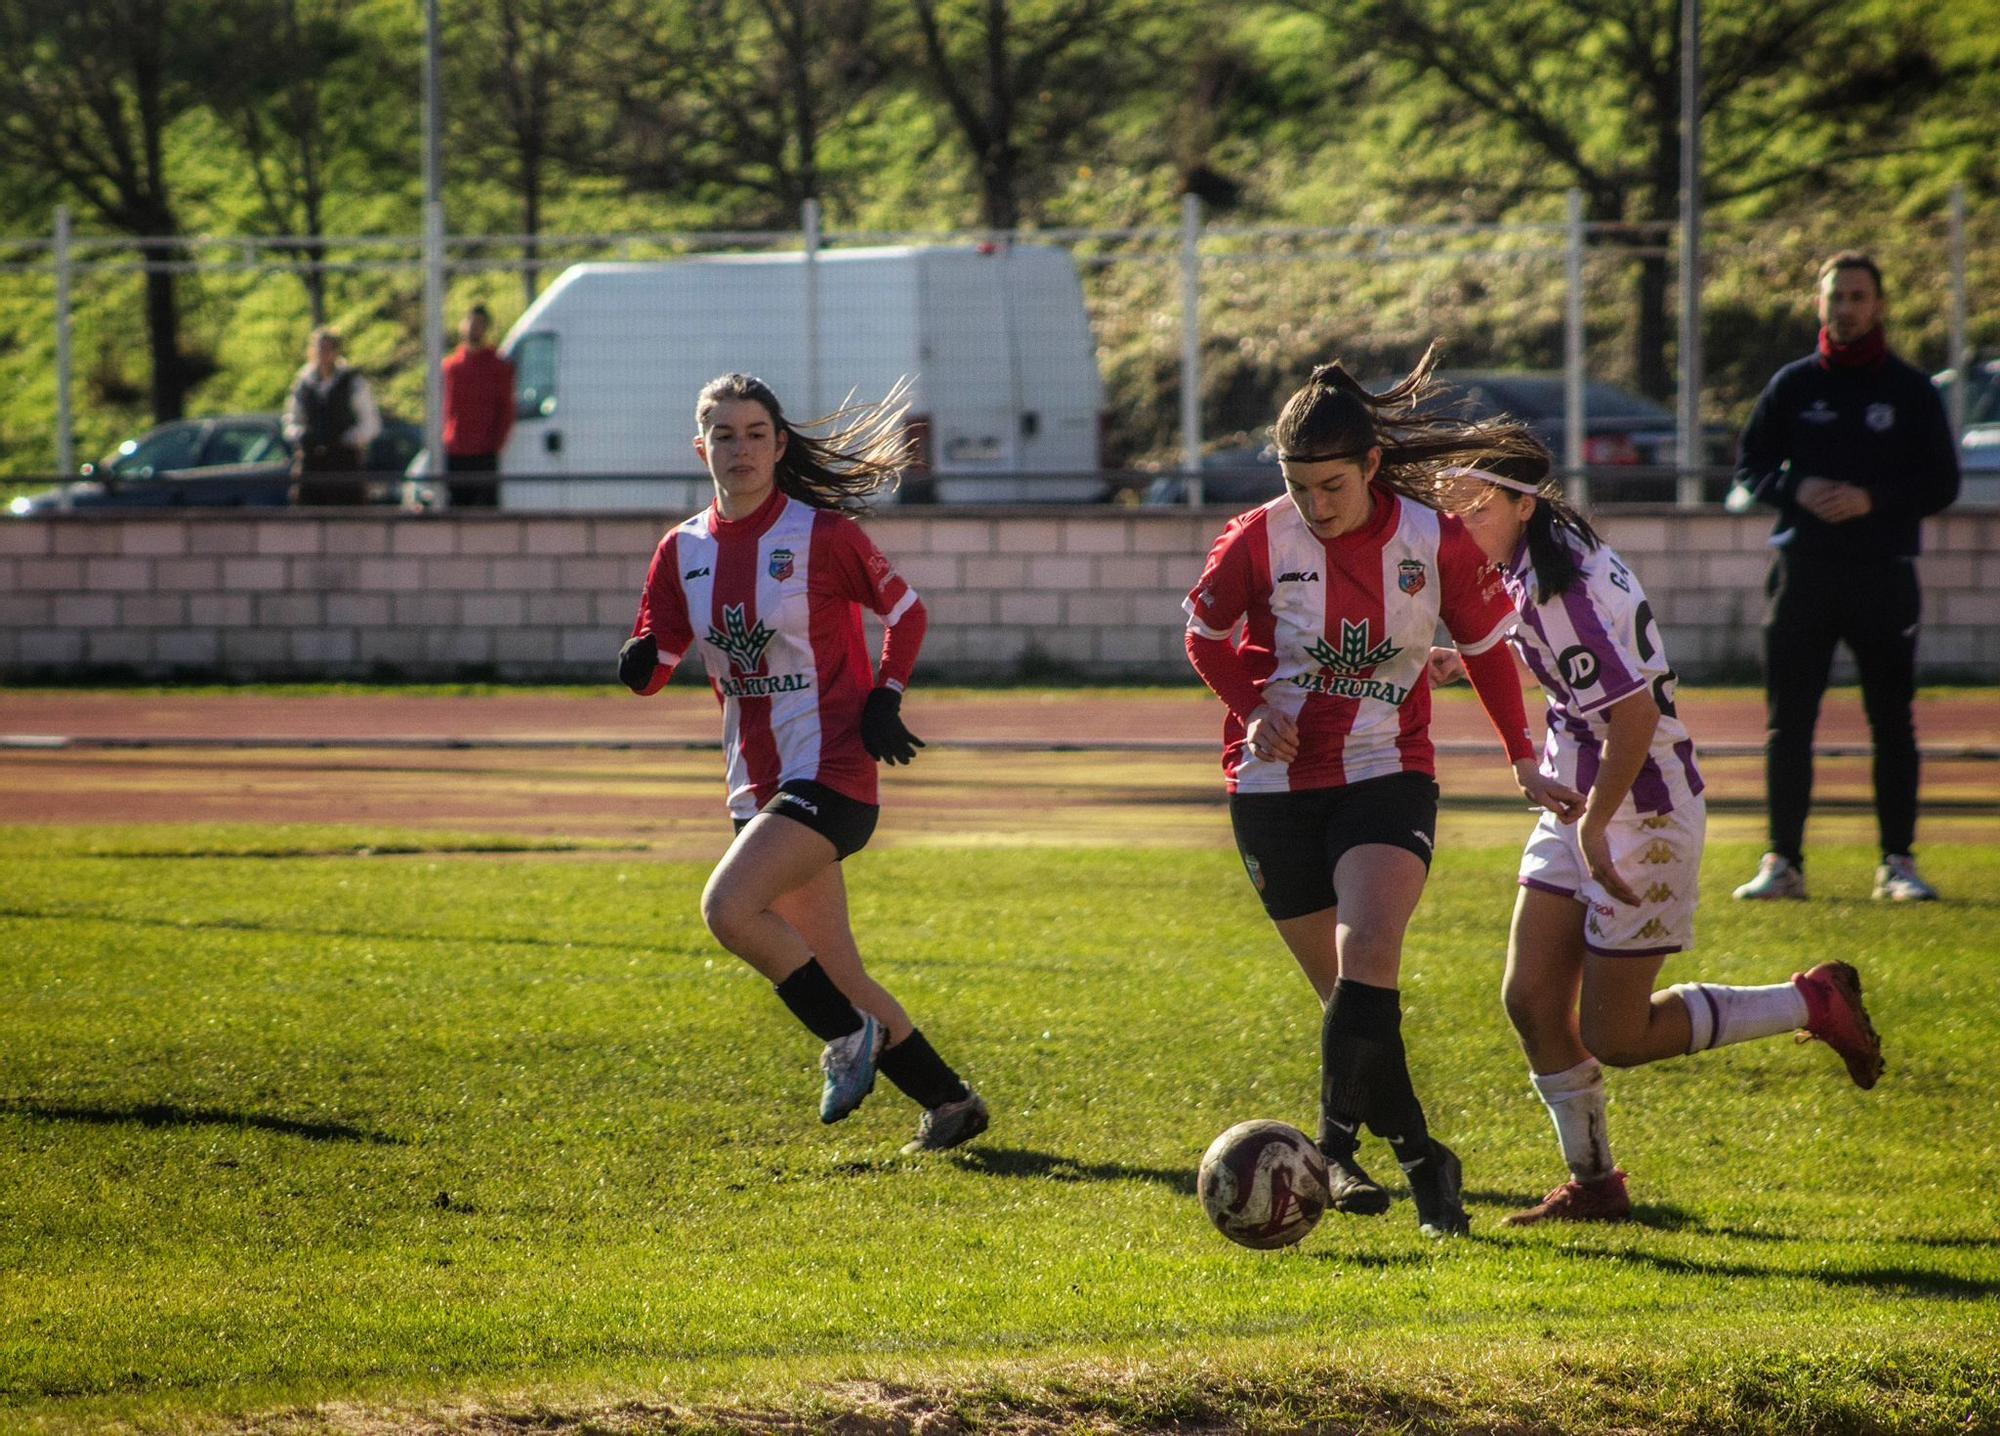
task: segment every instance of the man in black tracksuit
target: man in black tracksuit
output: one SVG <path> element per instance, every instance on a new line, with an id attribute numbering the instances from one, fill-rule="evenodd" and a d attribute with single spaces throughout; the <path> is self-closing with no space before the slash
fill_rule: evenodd
<path id="1" fill-rule="evenodd" d="M 1874 897 L 1902 901 L 1935 898 L 1912 860 L 1919 772 L 1912 712 L 1920 600 L 1916 563 L 1920 520 L 1947 507 L 1958 495 L 1957 452 L 1940 398 L 1926 374 L 1889 353 L 1882 325 L 1883 298 L 1879 268 L 1866 256 L 1848 251 L 1828 260 L 1819 274 L 1818 303 L 1822 327 L 1817 353 L 1783 367 L 1764 389 L 1742 438 L 1737 484 L 1777 510 L 1764 632 L 1768 722 L 1766 760 L 1770 847 L 1755 878 L 1734 893 L 1740 899 L 1804 898 L 1803 834 L 1811 802 L 1813 733 L 1836 645 L 1845 641 L 1855 658 L 1874 745 L 1873 776 L 1883 861 L 1876 874 Z"/>

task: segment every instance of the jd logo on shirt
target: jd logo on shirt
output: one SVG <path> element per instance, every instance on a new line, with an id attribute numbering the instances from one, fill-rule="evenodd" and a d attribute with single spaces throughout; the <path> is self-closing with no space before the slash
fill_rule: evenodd
<path id="1" fill-rule="evenodd" d="M 1600 667 L 1597 657 L 1588 647 L 1577 645 L 1565 650 L 1558 659 L 1565 681 L 1573 692 L 1592 686 L 1598 679 Z"/>

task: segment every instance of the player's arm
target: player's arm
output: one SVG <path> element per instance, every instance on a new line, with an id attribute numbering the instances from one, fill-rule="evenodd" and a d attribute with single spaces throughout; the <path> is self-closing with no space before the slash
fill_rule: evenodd
<path id="1" fill-rule="evenodd" d="M 618 663 L 619 680 L 637 695 L 648 696 L 665 687 L 694 639 L 679 581 L 676 538 L 671 534 L 659 545 L 651 565 L 630 636 L 621 648 Z"/>
<path id="2" fill-rule="evenodd" d="M 1290 763 L 1298 756 L 1297 726 L 1293 717 L 1265 703 L 1262 691 L 1231 635 L 1248 611 L 1251 593 L 1260 579 L 1254 570 L 1253 545 L 1242 540 L 1242 525 L 1232 522 L 1212 547 L 1200 579 L 1182 603 L 1188 619 L 1183 643 L 1191 665 L 1203 681 L 1245 726 L 1247 743 L 1258 756 Z"/>
<path id="3" fill-rule="evenodd" d="M 1872 484 L 1866 489 L 1874 511 L 1893 517 L 1923 518 L 1939 512 L 1955 501 L 1962 486 L 1958 451 L 1943 404 L 1934 385 L 1922 380 L 1912 419 L 1914 434 L 1907 462 L 1877 486 Z"/>
<path id="4" fill-rule="evenodd" d="M 1602 710 L 1608 733 L 1598 772 L 1589 794 L 1578 829 L 1580 847 L 1591 876 L 1619 901 L 1636 906 L 1641 900 L 1613 865 L 1608 840 L 1609 823 L 1626 799 L 1647 758 L 1661 714 L 1651 690 L 1641 688 Z"/>
<path id="5" fill-rule="evenodd" d="M 928 614 L 919 597 L 857 523 L 850 519 L 827 517 L 815 534 L 815 543 L 824 539 L 841 595 L 869 608 L 884 620 L 885 630 L 873 687 L 865 699 L 860 724 L 863 747 L 870 757 L 893 766 L 910 763 L 925 743 L 904 724 L 899 709 L 927 630 Z"/>

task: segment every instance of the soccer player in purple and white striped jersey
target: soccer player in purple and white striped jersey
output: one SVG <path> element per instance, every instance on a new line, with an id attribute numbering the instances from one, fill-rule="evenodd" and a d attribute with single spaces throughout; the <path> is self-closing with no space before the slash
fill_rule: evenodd
<path id="1" fill-rule="evenodd" d="M 1833 1046 L 1859 1087 L 1873 1087 L 1883 1069 L 1880 1048 L 1852 965 L 1830 961 L 1775 985 L 1744 988 L 1689 981 L 1655 992 L 1656 978 L 1669 955 L 1691 949 L 1706 815 L 1694 744 L 1676 714 L 1674 680 L 1652 612 L 1636 576 L 1562 497 L 1545 452 L 1454 471 L 1453 507 L 1478 547 L 1498 565 L 1518 618 L 1508 640 L 1548 697 L 1548 731 L 1541 772 L 1583 798 L 1566 812 L 1543 811 L 1523 854 L 1503 988 L 1505 1006 L 1530 1063 L 1532 1083 L 1551 1114 L 1571 1178 L 1535 1206 L 1506 1219 L 1516 1226 L 1551 1220 L 1624 1220 L 1631 1211 L 1626 1179 L 1610 1155 L 1602 1065 L 1633 1066 L 1798 1029 Z M 1436 650 L 1431 665 L 1437 682 L 1457 676 L 1453 650 Z"/>

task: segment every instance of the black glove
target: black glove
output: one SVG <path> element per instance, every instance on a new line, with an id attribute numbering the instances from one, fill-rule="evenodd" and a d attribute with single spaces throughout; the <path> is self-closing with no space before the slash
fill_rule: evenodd
<path id="1" fill-rule="evenodd" d="M 658 653 L 657 643 L 652 634 L 646 633 L 628 639 L 619 651 L 618 674 L 621 682 L 636 693 L 642 694 L 651 682 L 657 665 Z"/>
<path id="2" fill-rule="evenodd" d="M 911 763 L 917 749 L 926 745 L 910 732 L 900 718 L 901 691 L 880 685 L 870 692 L 865 703 L 861 720 L 862 742 L 871 758 L 894 765 Z"/>

